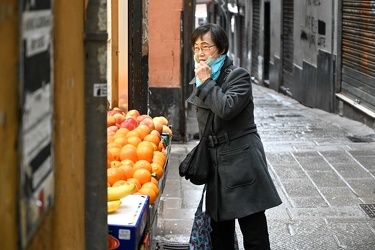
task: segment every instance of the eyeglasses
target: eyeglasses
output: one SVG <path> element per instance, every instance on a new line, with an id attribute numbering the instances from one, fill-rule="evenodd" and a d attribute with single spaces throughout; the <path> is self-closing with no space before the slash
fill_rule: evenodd
<path id="1" fill-rule="evenodd" d="M 200 47 L 196 46 L 193 46 L 192 49 L 194 52 L 195 53 L 199 53 L 200 51 L 200 50 L 205 53 L 206 53 L 211 50 L 210 49 L 210 48 L 215 46 L 217 45 L 204 45 Z"/>

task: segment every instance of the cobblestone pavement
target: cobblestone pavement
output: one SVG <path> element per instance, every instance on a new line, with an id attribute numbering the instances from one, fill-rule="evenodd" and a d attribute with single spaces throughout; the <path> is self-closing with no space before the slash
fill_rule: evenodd
<path id="1" fill-rule="evenodd" d="M 253 85 L 256 123 L 265 148 L 270 172 L 284 204 L 266 211 L 272 249 L 356 249 L 375 249 L 375 218 L 371 217 L 375 212 L 375 192 L 375 137 L 374 130 L 360 123 L 319 110 L 306 107 L 290 98 L 265 87 Z M 171 154 L 169 161 L 165 188 L 162 196 L 158 213 L 157 229 L 154 238 L 155 249 L 185 249 L 189 238 L 194 213 L 200 198 L 202 187 L 194 185 L 178 176 L 178 165 L 188 151 L 196 145 L 197 140 L 191 140 L 186 143 L 172 143 Z M 188 121 L 189 134 L 193 134 L 198 130 L 192 113 Z M 241 232 L 237 229 L 239 242 L 242 243 Z"/>

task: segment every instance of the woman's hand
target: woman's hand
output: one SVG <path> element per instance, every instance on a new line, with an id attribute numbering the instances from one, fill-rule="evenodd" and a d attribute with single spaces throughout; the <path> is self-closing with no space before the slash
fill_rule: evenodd
<path id="1" fill-rule="evenodd" d="M 208 78 L 212 77 L 211 76 L 211 69 L 204 61 L 200 61 L 200 62 L 194 70 L 194 71 L 196 75 L 203 84 Z"/>

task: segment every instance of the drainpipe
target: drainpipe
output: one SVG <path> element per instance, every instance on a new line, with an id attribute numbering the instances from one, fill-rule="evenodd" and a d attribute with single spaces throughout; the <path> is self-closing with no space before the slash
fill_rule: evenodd
<path id="1" fill-rule="evenodd" d="M 106 80 L 107 66 L 107 11 L 106 6 L 107 0 L 87 1 L 84 33 L 85 61 L 85 138 L 86 141 L 85 148 L 85 249 L 96 250 L 108 249 L 107 198 L 107 184 L 106 161 L 107 157 L 106 142 L 107 79 Z"/>
<path id="2" fill-rule="evenodd" d="M 128 7 L 129 15 L 128 29 L 129 33 L 128 37 L 129 47 L 129 56 L 128 83 L 129 109 L 137 109 L 142 114 L 148 114 L 149 95 L 148 72 L 148 58 L 149 54 L 148 49 L 148 25 L 147 18 L 148 4 L 149 0 L 128 0 Z"/>

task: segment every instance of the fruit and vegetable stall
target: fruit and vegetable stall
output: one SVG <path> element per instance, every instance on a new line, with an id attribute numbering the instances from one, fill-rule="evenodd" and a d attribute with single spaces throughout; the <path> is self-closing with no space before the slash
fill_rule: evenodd
<path id="1" fill-rule="evenodd" d="M 118 107 L 107 111 L 107 179 L 108 199 L 107 203 L 108 209 L 108 249 L 145 250 L 150 248 L 157 219 L 157 212 L 160 200 L 165 184 L 172 132 L 168 120 L 162 116 L 152 117 L 133 109 L 125 113 Z"/>

